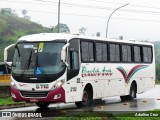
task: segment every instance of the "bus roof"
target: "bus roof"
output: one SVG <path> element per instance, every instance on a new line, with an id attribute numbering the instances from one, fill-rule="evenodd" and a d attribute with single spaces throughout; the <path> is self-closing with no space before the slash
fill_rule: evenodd
<path id="1" fill-rule="evenodd" d="M 106 41 L 115 42 L 120 43 L 118 42 L 123 43 L 138 44 L 152 45 L 152 43 L 144 42 L 137 41 L 133 40 L 127 40 L 111 39 L 107 38 L 95 37 L 89 37 L 81 35 L 76 34 L 60 33 L 38 33 L 40 34 L 35 34 L 23 36 L 18 39 L 18 42 L 23 41 L 33 42 L 38 41 L 46 41 L 61 40 L 66 40 L 68 41 L 74 38 L 76 38 L 88 40 Z"/>

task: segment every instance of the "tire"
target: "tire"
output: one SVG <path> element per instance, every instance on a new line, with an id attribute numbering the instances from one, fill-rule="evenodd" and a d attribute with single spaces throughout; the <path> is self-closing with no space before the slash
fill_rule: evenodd
<path id="1" fill-rule="evenodd" d="M 48 107 L 50 103 L 44 102 L 36 102 L 36 104 L 39 108 L 43 108 L 44 109 L 48 108 Z"/>
<path id="2" fill-rule="evenodd" d="M 134 100 L 132 99 L 136 98 L 136 85 L 133 83 L 132 82 L 130 89 L 130 94 L 125 96 L 121 96 L 120 95 L 121 101 Z"/>
<path id="3" fill-rule="evenodd" d="M 128 98 L 128 94 L 127 96 L 120 96 L 121 101 L 124 102 L 122 101 L 127 101 L 129 97 Z"/>
<path id="4" fill-rule="evenodd" d="M 128 97 L 129 99 L 130 100 L 134 100 L 132 99 L 136 98 L 136 88 L 135 84 L 132 84 L 130 89 L 130 93 Z"/>
<path id="5" fill-rule="evenodd" d="M 93 98 L 91 93 L 89 89 L 87 88 L 85 88 L 83 92 L 83 94 L 82 101 L 76 102 L 75 103 L 77 107 L 91 106 L 93 102 Z"/>

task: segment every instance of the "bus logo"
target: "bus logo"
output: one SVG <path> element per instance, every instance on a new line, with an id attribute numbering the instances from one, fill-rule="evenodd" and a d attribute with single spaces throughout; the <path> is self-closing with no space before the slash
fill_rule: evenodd
<path id="1" fill-rule="evenodd" d="M 125 69 L 122 67 L 120 66 L 116 69 L 119 70 L 121 74 L 122 74 L 124 78 L 126 83 L 130 82 L 129 81 L 136 72 L 149 66 L 147 65 L 137 65 L 135 66 L 130 70 L 128 74 L 127 73 Z"/>

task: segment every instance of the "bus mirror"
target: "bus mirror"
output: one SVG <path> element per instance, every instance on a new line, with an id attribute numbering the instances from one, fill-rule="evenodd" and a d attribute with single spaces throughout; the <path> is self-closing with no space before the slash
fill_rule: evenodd
<path id="1" fill-rule="evenodd" d="M 68 68 L 68 63 L 66 63 L 66 49 L 70 44 L 71 43 L 66 43 L 68 44 L 64 45 L 61 51 L 61 59 L 65 64 Z"/>
<path id="2" fill-rule="evenodd" d="M 4 62 L 9 66 L 13 65 L 12 64 L 12 61 L 14 53 L 15 48 L 15 44 L 12 44 L 10 45 L 6 47 L 5 46 L 4 53 Z"/>

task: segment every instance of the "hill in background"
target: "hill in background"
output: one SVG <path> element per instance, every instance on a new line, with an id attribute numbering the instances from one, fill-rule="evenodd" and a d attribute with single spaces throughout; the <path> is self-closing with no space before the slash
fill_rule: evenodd
<path id="1" fill-rule="evenodd" d="M 42 25 L 31 21 L 29 16 L 27 16 L 27 12 L 26 10 L 22 10 L 23 18 L 18 16 L 15 12 L 15 11 L 9 8 L 1 8 L 0 11 L 0 52 L 1 50 L 0 57 L 0 61 L 3 61 L 3 52 L 5 47 L 11 44 L 16 42 L 19 37 L 30 34 L 41 33 L 46 33 L 57 32 L 58 28 L 58 25 L 55 26 L 51 28 L 43 27 Z M 70 31 L 69 27 L 65 24 L 60 23 L 59 26 L 59 31 L 62 32 L 69 33 Z"/>
<path id="2" fill-rule="evenodd" d="M 156 75 L 158 80 L 160 80 L 160 41 L 156 41 L 155 43 L 154 41 L 155 49 L 155 54 L 156 68 Z"/>
<path id="3" fill-rule="evenodd" d="M 4 9 L 0 9 L 0 52 L 1 50 L 0 57 L 0 61 L 3 61 L 3 52 L 4 48 L 10 44 L 15 43 L 19 37 L 23 36 L 24 35 L 38 33 L 47 32 L 51 32 L 51 29 L 46 27 L 43 27 L 42 25 L 31 21 L 28 16 L 26 16 L 23 18 L 19 17 L 14 11 L 14 10 L 7 8 L 2 8 Z M 52 29 L 52 32 L 55 32 L 55 29 Z"/>

